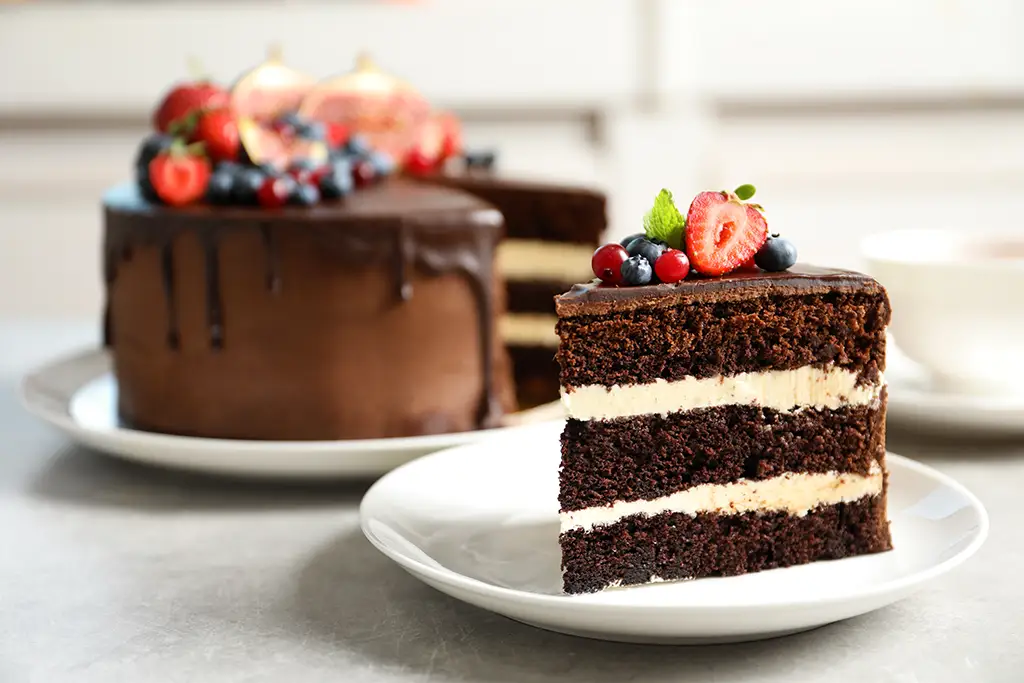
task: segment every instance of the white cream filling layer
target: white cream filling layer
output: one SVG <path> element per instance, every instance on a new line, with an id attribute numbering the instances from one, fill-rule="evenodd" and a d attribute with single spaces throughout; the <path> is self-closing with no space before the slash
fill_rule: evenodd
<path id="1" fill-rule="evenodd" d="M 499 333 L 503 341 L 507 344 L 523 346 L 545 346 L 554 349 L 558 347 L 559 338 L 554 329 L 558 319 L 553 315 L 529 313 L 510 313 L 503 316 L 499 321 Z"/>
<path id="2" fill-rule="evenodd" d="M 640 514 L 651 516 L 663 513 L 680 513 L 695 515 L 700 512 L 723 514 L 742 514 L 748 512 L 785 512 L 791 515 L 803 516 L 816 507 L 854 501 L 866 496 L 876 495 L 882 493 L 884 478 L 883 469 L 876 460 L 867 476 L 849 473 L 787 473 L 765 480 L 741 480 L 727 484 L 703 484 L 652 500 L 620 501 L 610 505 L 560 513 L 561 532 L 577 529 L 589 530 L 596 526 L 610 524 L 630 515 Z"/>
<path id="3" fill-rule="evenodd" d="M 833 367 L 825 369 L 806 366 L 795 370 L 748 373 L 699 379 L 691 376 L 677 381 L 657 380 L 651 383 L 610 387 L 591 385 L 561 390 L 561 398 L 569 417 L 582 420 L 610 419 L 650 414 L 667 414 L 672 412 L 728 405 L 756 405 L 781 411 L 812 407 L 833 409 L 847 405 L 868 405 L 877 401 L 885 383 L 857 386 L 858 375 L 845 369 Z"/>
<path id="4" fill-rule="evenodd" d="M 504 239 L 498 246 L 496 260 L 499 269 L 507 281 L 547 280 L 573 283 L 590 281 L 594 277 L 590 269 L 590 262 L 595 247 L 580 244 L 534 240 Z"/>

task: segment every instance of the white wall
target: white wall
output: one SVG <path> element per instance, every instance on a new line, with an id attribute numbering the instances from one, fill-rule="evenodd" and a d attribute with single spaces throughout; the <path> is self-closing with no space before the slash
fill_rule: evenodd
<path id="1" fill-rule="evenodd" d="M 610 191 L 614 234 L 633 232 L 647 202 L 662 185 L 684 196 L 700 189 L 754 182 L 774 228 L 795 238 L 805 258 L 855 266 L 857 241 L 866 233 L 917 224 L 1019 230 L 1024 151 L 1024 48 L 1019 47 L 1024 5 L 1013 0 L 775 0 L 434 0 L 410 7 L 380 3 L 224 2 L 52 3 L 0 7 L 0 146 L 0 314 L 93 315 L 98 307 L 99 196 L 103 188 L 125 178 L 150 107 L 165 86 L 184 75 L 185 53 L 197 55 L 213 74 L 226 79 L 259 60 L 269 42 L 281 42 L 287 60 L 320 76 L 346 70 L 359 49 L 370 49 L 382 64 L 410 79 L 439 105 L 457 108 L 465 117 L 470 142 L 500 147 L 503 168 L 596 184 Z"/>

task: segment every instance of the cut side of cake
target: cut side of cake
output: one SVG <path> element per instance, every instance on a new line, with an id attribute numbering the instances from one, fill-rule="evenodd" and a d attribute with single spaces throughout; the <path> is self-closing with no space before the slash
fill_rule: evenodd
<path id="1" fill-rule="evenodd" d="M 581 284 L 557 299 L 561 394 L 569 416 L 562 436 L 559 502 L 564 591 L 575 594 L 660 581 L 731 575 L 884 551 L 892 548 L 886 513 L 884 335 L 891 311 L 884 289 L 870 277 L 847 271 L 798 265 L 784 272 L 736 272 L 719 277 L 633 287 Z"/>

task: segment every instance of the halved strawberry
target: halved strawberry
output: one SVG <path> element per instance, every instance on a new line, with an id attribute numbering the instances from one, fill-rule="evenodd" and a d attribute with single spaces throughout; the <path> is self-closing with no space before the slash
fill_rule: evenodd
<path id="1" fill-rule="evenodd" d="M 733 193 L 719 192 L 702 192 L 695 197 L 688 211 L 686 225 L 686 252 L 691 262 L 701 274 L 713 276 L 726 274 L 738 268 L 754 256 L 768 238 L 767 224 L 763 214 L 753 205 L 743 203 Z"/>
<path id="2" fill-rule="evenodd" d="M 180 83 L 166 93 L 154 113 L 153 122 L 154 128 L 160 132 L 166 133 L 171 129 L 172 125 L 201 110 L 226 107 L 229 102 L 229 95 L 222 87 L 206 81 Z"/>
<path id="3" fill-rule="evenodd" d="M 205 194 L 211 173 L 209 164 L 205 157 L 196 154 L 182 144 L 175 144 L 168 150 L 157 155 L 149 164 L 149 179 L 158 197 L 167 204 L 174 206 L 186 205 L 201 199 Z"/>
<path id="4" fill-rule="evenodd" d="M 198 118 L 191 139 L 203 143 L 206 154 L 214 161 L 236 161 L 240 150 L 240 140 L 237 122 L 231 110 L 224 108 L 201 112 Z"/>

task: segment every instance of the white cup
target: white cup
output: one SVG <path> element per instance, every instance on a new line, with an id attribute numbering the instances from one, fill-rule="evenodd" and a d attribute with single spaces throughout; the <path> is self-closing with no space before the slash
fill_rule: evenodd
<path id="1" fill-rule="evenodd" d="M 1024 393 L 1024 236 L 985 235 L 966 229 L 961 231 L 931 230 L 909 230 L 874 235 L 863 241 L 862 250 L 869 272 L 887 288 L 893 311 L 891 330 L 900 350 L 931 373 L 940 389 L 975 394 Z"/>

